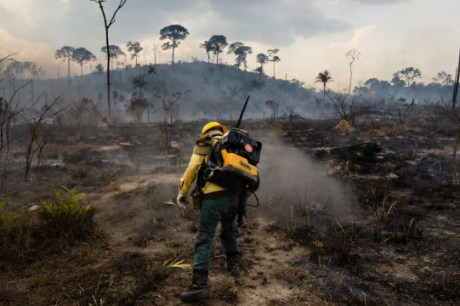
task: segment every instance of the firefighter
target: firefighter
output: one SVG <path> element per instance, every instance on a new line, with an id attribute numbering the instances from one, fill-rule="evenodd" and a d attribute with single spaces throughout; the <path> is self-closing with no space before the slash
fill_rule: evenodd
<path id="1" fill-rule="evenodd" d="M 207 285 L 209 266 L 210 253 L 212 242 L 218 222 L 221 222 L 221 229 L 220 236 L 223 248 L 225 253 L 227 265 L 227 269 L 232 275 L 236 277 L 240 275 L 240 270 L 238 264 L 238 257 L 240 250 L 237 242 L 238 230 L 235 221 L 237 215 L 239 196 L 238 190 L 228 190 L 214 183 L 204 181 L 203 186 L 196 191 L 202 194 L 202 199 L 200 207 L 200 213 L 198 230 L 195 239 L 193 248 L 194 252 L 192 284 L 181 295 L 182 301 L 195 301 L 209 298 L 209 290 Z M 187 194 L 191 186 L 195 179 L 200 180 L 200 177 L 197 178 L 200 166 L 207 161 L 209 153 L 212 147 L 222 136 L 227 131 L 226 127 L 217 122 L 213 121 L 206 124 L 202 129 L 200 137 L 195 146 L 188 166 L 181 179 L 180 189 L 177 198 L 177 203 L 181 205 L 188 205 Z"/>

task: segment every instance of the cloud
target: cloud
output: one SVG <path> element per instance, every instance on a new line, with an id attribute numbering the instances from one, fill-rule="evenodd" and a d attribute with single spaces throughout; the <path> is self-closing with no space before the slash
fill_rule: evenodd
<path id="1" fill-rule="evenodd" d="M 223 33 L 227 33 L 236 40 L 243 40 L 256 41 L 273 45 L 282 45 L 294 43 L 296 37 L 308 38 L 317 35 L 330 32 L 338 32 L 343 31 L 349 28 L 349 24 L 338 20 L 325 17 L 317 7 L 307 1 L 279 0 L 254 0 L 249 2 L 241 0 L 232 1 L 218 0 L 208 2 L 210 10 L 214 13 L 213 28 Z"/>
<path id="2" fill-rule="evenodd" d="M 10 54 L 14 54 L 14 58 L 19 60 L 28 61 L 33 61 L 37 59 L 46 59 L 49 63 L 54 59 L 54 55 L 53 50 L 50 49 L 48 45 L 40 43 L 36 43 L 30 42 L 23 40 L 18 39 L 12 36 L 4 29 L 0 27 L 0 45 L 3 47 L 0 53 L 0 57 L 2 57 Z"/>
<path id="3" fill-rule="evenodd" d="M 310 1 L 286 0 L 256 0 L 250 1 L 198 0 L 194 1 L 182 0 L 175 1 L 165 0 L 137 0 L 128 2 L 118 13 L 115 24 L 111 27 L 111 36 L 114 41 L 140 40 L 149 37 L 157 39 L 161 28 L 172 23 L 179 23 L 189 29 L 191 36 L 206 37 L 215 34 L 222 34 L 234 40 L 262 42 L 271 45 L 284 45 L 293 43 L 296 37 L 306 38 L 325 33 L 339 32 L 349 28 L 349 24 L 336 19 L 328 18 Z M 89 1 L 22 0 L 17 2 L 0 0 L 0 25 L 13 35 L 21 39 L 59 45 L 67 44 L 72 45 L 102 45 L 104 36 L 101 12 L 96 3 Z M 108 19 L 120 1 L 107 1 L 105 6 Z"/>
<path id="4" fill-rule="evenodd" d="M 365 26 L 355 29 L 354 34 L 352 38 L 349 42 L 346 43 L 347 48 L 355 48 L 360 47 L 364 40 L 365 41 L 368 37 L 372 36 L 373 32 L 377 29 L 375 25 L 368 25 L 370 26 Z"/>
<path id="5" fill-rule="evenodd" d="M 357 2 L 368 5 L 389 5 L 403 2 L 412 1 L 410 0 L 348 0 L 350 1 Z"/>

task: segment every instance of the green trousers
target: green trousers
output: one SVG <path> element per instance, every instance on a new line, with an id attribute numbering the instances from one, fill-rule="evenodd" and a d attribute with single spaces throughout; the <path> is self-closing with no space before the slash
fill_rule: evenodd
<path id="1" fill-rule="evenodd" d="M 214 195 L 212 194 L 206 196 L 203 200 L 200 212 L 200 216 L 199 225 L 194 244 L 194 253 L 193 270 L 209 270 L 209 263 L 212 241 L 214 237 L 217 225 L 220 220 L 221 228 L 220 236 L 222 245 L 225 253 L 239 253 L 239 249 L 237 241 L 238 229 L 235 222 L 238 206 L 238 193 L 225 192 Z"/>

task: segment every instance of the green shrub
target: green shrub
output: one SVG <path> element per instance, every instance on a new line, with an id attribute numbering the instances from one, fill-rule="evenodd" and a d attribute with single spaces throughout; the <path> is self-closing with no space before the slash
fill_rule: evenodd
<path id="1" fill-rule="evenodd" d="M 38 212 L 30 211 L 18 214 L 9 213 L 5 212 L 6 201 L 0 200 L 0 271 L 4 262 L 7 268 L 10 264 L 19 263 L 35 259 L 41 255 L 59 251 L 73 246 L 83 242 L 90 243 L 100 241 L 101 236 L 93 219 L 95 211 L 90 205 L 81 205 L 80 203 L 86 196 L 81 193 L 76 193 L 75 189 L 69 190 L 66 189 L 67 193 L 62 195 L 58 192 L 55 193 L 56 200 L 52 202 L 46 202 L 39 208 Z"/>
<path id="2" fill-rule="evenodd" d="M 32 216 L 28 213 L 23 213 L 19 215 L 10 214 L 5 212 L 6 201 L 0 201 L 0 259 L 5 259 L 24 260 L 27 254 L 33 252 L 33 238 L 32 240 L 33 227 Z"/>
<path id="3" fill-rule="evenodd" d="M 44 239 L 60 240 L 64 246 L 69 246 L 82 241 L 86 241 L 97 237 L 97 230 L 96 225 L 93 219 L 95 211 L 95 209 L 89 205 L 84 206 L 79 203 L 87 196 L 82 193 L 76 193 L 76 189 L 67 190 L 67 194 L 63 195 L 57 191 L 55 194 L 56 201 L 52 202 L 45 202 L 38 211 L 40 234 Z"/>

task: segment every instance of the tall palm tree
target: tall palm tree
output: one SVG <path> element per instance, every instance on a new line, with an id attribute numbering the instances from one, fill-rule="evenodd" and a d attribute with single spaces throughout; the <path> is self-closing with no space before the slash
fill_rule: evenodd
<path id="1" fill-rule="evenodd" d="M 323 105 L 325 104 L 326 88 L 327 83 L 330 81 L 332 81 L 332 78 L 330 72 L 327 70 L 324 71 L 317 74 L 319 75 L 316 78 L 316 82 L 320 82 L 323 83 Z"/>

